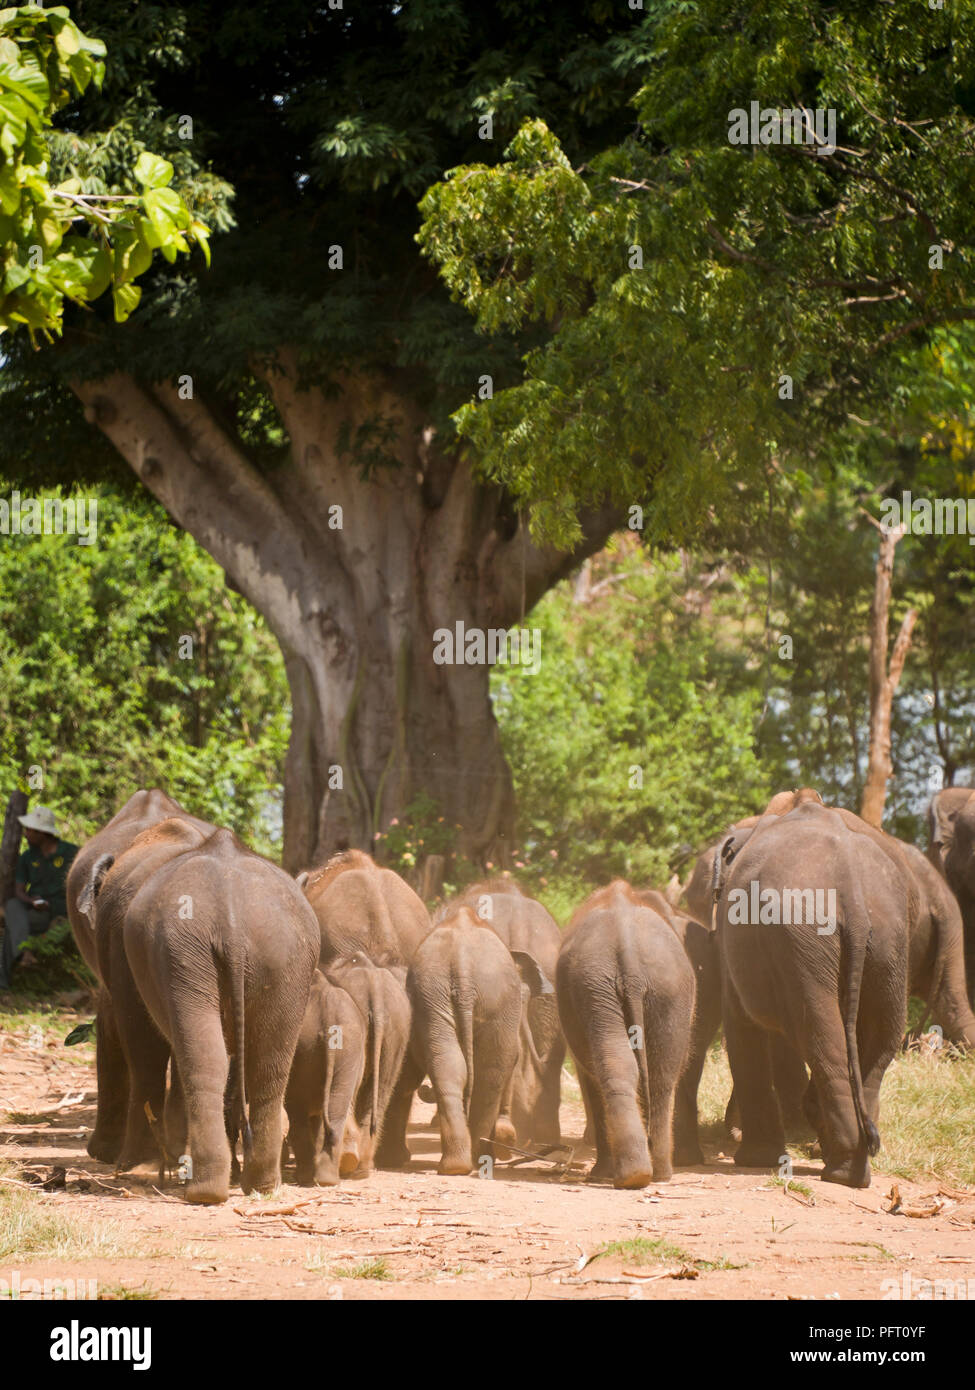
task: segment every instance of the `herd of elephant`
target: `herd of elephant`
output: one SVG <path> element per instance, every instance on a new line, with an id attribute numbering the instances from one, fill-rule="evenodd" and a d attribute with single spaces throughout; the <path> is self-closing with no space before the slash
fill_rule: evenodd
<path id="1" fill-rule="evenodd" d="M 98 1118 L 87 1151 L 122 1170 L 157 1157 L 180 1169 L 188 1202 L 222 1203 L 238 1178 L 245 1192 L 274 1190 L 291 1150 L 298 1183 L 326 1185 L 409 1163 L 407 1128 L 415 1092 L 436 1101 L 443 1174 L 466 1174 L 527 1145 L 558 1145 L 561 1074 L 569 1046 L 597 1153 L 590 1177 L 630 1189 L 669 1179 L 674 1166 L 701 1163 L 696 1096 L 708 1048 L 723 1025 L 734 1086 L 728 1114 L 742 1131 L 735 1163 L 754 1168 L 779 1164 L 787 1125 L 801 1115 L 819 1138 L 826 1180 L 864 1187 L 879 1143 L 879 1093 L 884 1071 L 902 1044 L 909 995 L 920 996 L 949 1042 L 975 1047 L 975 793 L 949 788 L 932 802 L 930 858 L 805 790 L 775 796 L 763 814 L 740 821 L 702 854 L 686 887 L 686 911 L 664 894 L 616 881 L 588 897 L 562 932 L 545 908 L 505 877 L 472 886 L 433 916 L 402 878 L 354 849 L 294 878 L 223 830 L 188 814 L 160 790 L 140 791 L 78 852 L 67 882 L 68 911 L 80 951 L 100 981 L 96 1041 Z M 833 893 L 835 929 L 728 911 L 731 900 L 812 891 Z"/>

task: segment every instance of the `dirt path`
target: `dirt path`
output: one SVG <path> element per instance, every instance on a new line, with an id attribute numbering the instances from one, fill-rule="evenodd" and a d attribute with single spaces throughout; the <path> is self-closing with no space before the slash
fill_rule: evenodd
<path id="1" fill-rule="evenodd" d="M 0 1156 L 12 1163 L 8 1175 L 65 1168 L 65 1187 L 28 1198 L 49 1219 L 43 1247 L 56 1253 L 23 1255 L 24 1231 L 0 1208 L 0 1277 L 96 1279 L 102 1297 L 399 1299 L 769 1299 L 880 1298 L 911 1280 L 975 1280 L 975 1195 L 937 1198 L 945 1205 L 927 1220 L 886 1212 L 894 1179 L 876 1175 L 870 1190 L 854 1192 L 819 1182 L 819 1164 L 796 1164 L 795 1177 L 813 1196 L 767 1186 L 768 1172 L 740 1171 L 718 1154 L 703 1168 L 679 1171 L 671 1183 L 633 1193 L 556 1174 L 543 1164 L 497 1170 L 494 1180 L 438 1177 L 439 1136 L 429 1125 L 432 1108 L 417 1102 L 411 1129 L 412 1169 L 313 1191 L 286 1184 L 272 1199 L 245 1199 L 238 1193 L 222 1208 L 194 1208 L 181 1203 L 175 1183 L 156 1193 L 157 1174 L 145 1170 L 119 1178 L 85 1154 L 86 1132 L 94 1122 L 94 1074 L 90 1048 L 65 1050 L 59 1040 L 8 1021 L 0 1040 Z M 896 1179 L 903 1209 L 932 1207 L 937 1184 L 921 1186 Z M 563 1105 L 563 1131 L 583 1159 L 581 1106 Z M 586 1263 L 604 1244 L 638 1242 Z"/>

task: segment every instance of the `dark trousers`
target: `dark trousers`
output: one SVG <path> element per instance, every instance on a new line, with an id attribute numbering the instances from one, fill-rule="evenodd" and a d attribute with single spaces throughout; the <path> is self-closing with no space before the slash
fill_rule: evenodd
<path id="1" fill-rule="evenodd" d="M 14 963 L 22 945 L 30 936 L 43 934 L 51 924 L 52 915 L 50 909 L 35 909 L 18 899 L 12 898 L 5 903 L 5 923 L 2 946 L 2 960 L 0 964 L 0 989 L 8 989 Z"/>

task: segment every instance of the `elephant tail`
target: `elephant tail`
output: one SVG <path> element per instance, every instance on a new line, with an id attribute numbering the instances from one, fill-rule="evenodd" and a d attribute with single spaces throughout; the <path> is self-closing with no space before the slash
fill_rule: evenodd
<path id="1" fill-rule="evenodd" d="M 379 1121 L 379 1099 L 380 1065 L 383 1041 L 387 1023 L 386 1012 L 381 999 L 379 987 L 373 981 L 370 993 L 370 1001 L 372 1044 L 371 1066 L 372 1070 L 371 1105 L 369 1131 L 371 1139 L 376 1137 Z"/>
<path id="2" fill-rule="evenodd" d="M 465 1059 L 466 1075 L 463 1096 L 465 1118 L 469 1119 L 474 1075 L 473 1032 L 473 1004 L 471 1000 L 458 999 L 455 995 L 453 1003 L 458 1040 Z"/>
<path id="3" fill-rule="evenodd" d="M 231 953 L 228 961 L 231 990 L 232 1013 L 235 1043 L 235 1061 L 237 1073 L 239 1119 L 245 1162 L 251 1157 L 253 1138 L 249 1120 L 245 1075 L 245 1023 L 244 978 L 245 965 L 242 952 L 238 945 Z"/>
<path id="4" fill-rule="evenodd" d="M 645 1110 L 645 1125 L 649 1127 L 651 1116 L 651 1102 L 650 1083 L 646 1050 L 647 1025 L 648 1021 L 645 1016 L 645 994 L 641 991 L 631 990 L 623 993 L 621 1000 L 624 1022 L 630 1044 L 635 1054 L 639 1073 L 640 1084 Z"/>
<path id="5" fill-rule="evenodd" d="M 854 921 L 859 925 L 852 927 L 848 920 L 841 929 L 840 950 L 840 966 L 841 1002 L 847 1051 L 849 1080 L 859 1129 L 870 1156 L 874 1156 L 880 1149 L 880 1134 L 868 1114 L 863 1087 L 857 1038 L 857 1020 L 863 971 L 870 930 L 866 907 L 858 894 Z"/>

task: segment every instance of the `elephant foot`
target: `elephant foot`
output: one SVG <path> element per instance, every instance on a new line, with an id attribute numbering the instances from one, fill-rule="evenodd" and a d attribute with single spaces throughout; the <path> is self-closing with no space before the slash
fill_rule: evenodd
<path id="1" fill-rule="evenodd" d="M 674 1166 L 685 1167 L 691 1167 L 704 1164 L 705 1160 L 699 1144 L 688 1143 L 674 1147 Z"/>
<path id="2" fill-rule="evenodd" d="M 208 1180 L 202 1179 L 189 1182 L 184 1190 L 184 1199 L 188 1204 L 211 1205 L 216 1205 L 227 1201 L 229 1196 L 229 1183 L 227 1179 L 212 1178 Z"/>
<path id="3" fill-rule="evenodd" d="M 152 1164 L 158 1166 L 161 1162 L 159 1148 L 152 1142 L 134 1147 L 126 1146 L 116 1162 L 116 1167 L 119 1172 L 129 1171 L 144 1164 Z"/>
<path id="4" fill-rule="evenodd" d="M 633 1169 L 616 1174 L 613 1179 L 613 1186 L 617 1189 L 639 1189 L 647 1186 L 653 1180 L 653 1176 L 648 1167 L 638 1167 Z"/>
<path id="5" fill-rule="evenodd" d="M 418 1089 L 417 1093 L 420 1100 L 426 1103 L 436 1103 L 436 1096 L 432 1086 L 428 1083 L 424 1083 Z"/>
<path id="6" fill-rule="evenodd" d="M 871 1183 L 871 1172 L 869 1160 L 855 1155 L 849 1158 L 832 1163 L 827 1163 L 821 1175 L 822 1181 L 835 1183 L 853 1188 L 868 1188 Z"/>
<path id="7" fill-rule="evenodd" d="M 501 1114 L 495 1124 L 492 1136 L 494 1141 L 504 1146 L 517 1144 L 517 1136 L 514 1125 L 509 1117 Z"/>
<path id="8" fill-rule="evenodd" d="M 653 1181 L 656 1183 L 665 1183 L 670 1181 L 673 1176 L 673 1165 L 669 1162 L 660 1162 L 654 1161 L 653 1166 Z"/>
<path id="9" fill-rule="evenodd" d="M 109 1164 L 115 1164 L 119 1158 L 123 1148 L 124 1136 L 121 1132 L 100 1132 L 97 1125 L 87 1145 L 87 1154 L 97 1161 Z"/>
<path id="10" fill-rule="evenodd" d="M 532 1142 L 539 1146 L 547 1146 L 558 1147 L 561 1143 L 561 1135 L 559 1126 L 542 1125 L 535 1128 L 532 1133 Z"/>
<path id="11" fill-rule="evenodd" d="M 778 1144 L 742 1143 L 736 1152 L 734 1158 L 734 1162 L 736 1166 L 748 1168 L 777 1168 L 784 1150 L 784 1141 Z"/>
<path id="12" fill-rule="evenodd" d="M 350 1176 L 357 1170 L 359 1163 L 359 1157 L 357 1152 L 353 1151 L 346 1151 L 342 1153 L 339 1164 L 339 1169 L 340 1175 L 344 1177 Z"/>
<path id="13" fill-rule="evenodd" d="M 325 1187 L 339 1186 L 339 1174 L 335 1165 L 333 1163 L 325 1166 L 319 1165 L 314 1175 L 314 1182 L 310 1181 L 306 1184 L 301 1184 L 310 1186 L 315 1185 Z"/>
<path id="14" fill-rule="evenodd" d="M 609 1181 L 613 1180 L 614 1174 L 612 1164 L 608 1161 L 599 1159 L 589 1171 L 586 1178 L 587 1182 Z"/>
<path id="15" fill-rule="evenodd" d="M 452 1146 L 445 1145 L 438 1169 L 438 1174 L 456 1176 L 467 1175 L 473 1170 L 473 1164 L 469 1144 L 457 1144 Z"/>
<path id="16" fill-rule="evenodd" d="M 412 1157 L 407 1146 L 397 1147 L 390 1146 L 377 1152 L 375 1163 L 377 1168 L 384 1170 L 396 1170 L 409 1166 Z"/>

